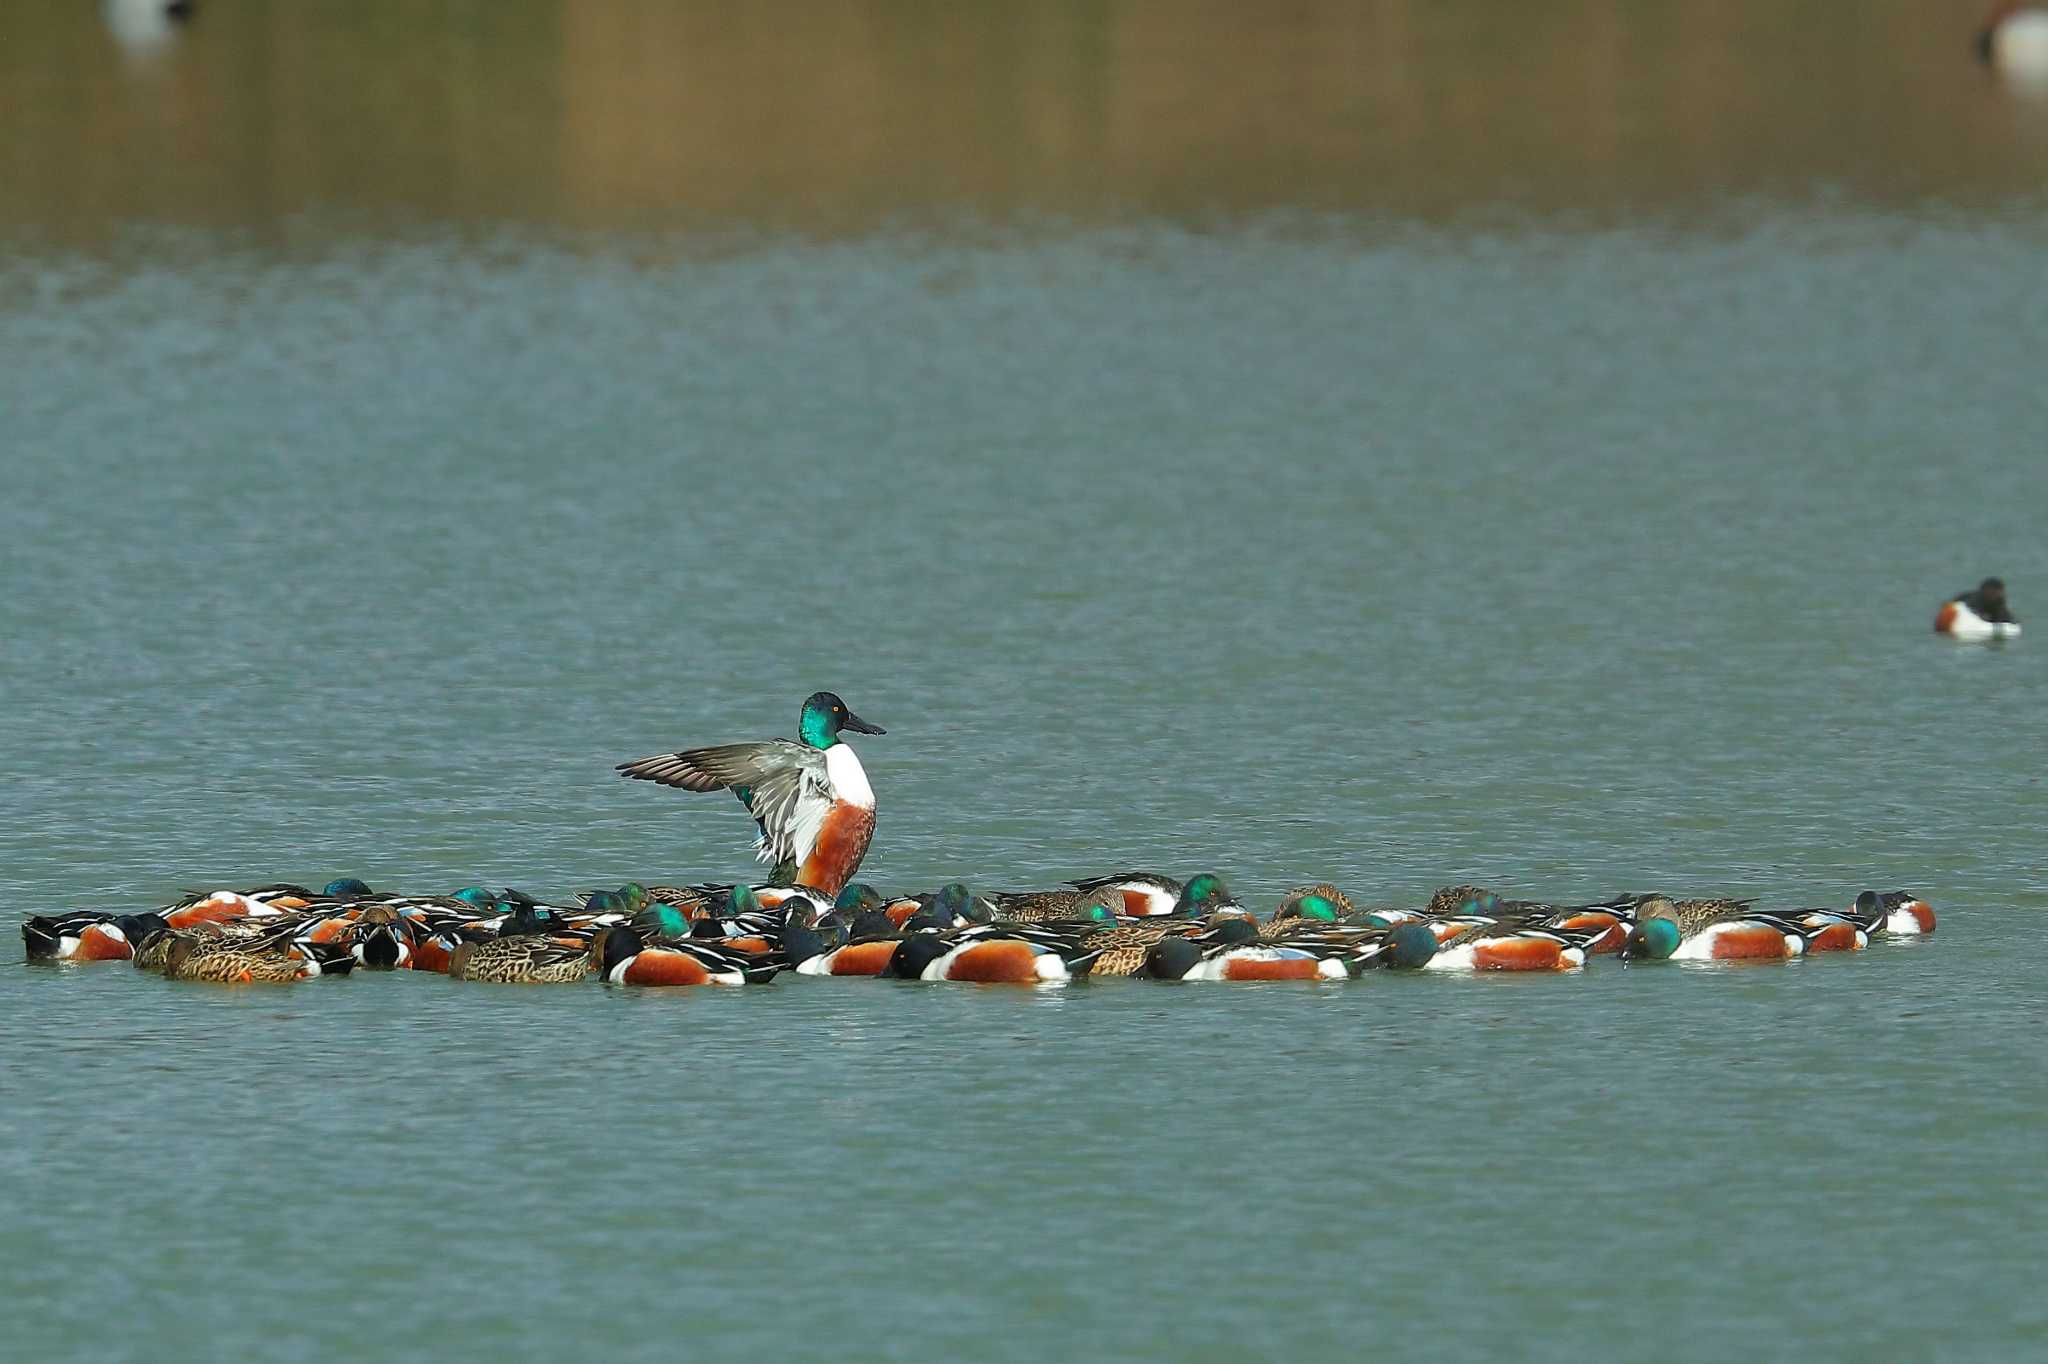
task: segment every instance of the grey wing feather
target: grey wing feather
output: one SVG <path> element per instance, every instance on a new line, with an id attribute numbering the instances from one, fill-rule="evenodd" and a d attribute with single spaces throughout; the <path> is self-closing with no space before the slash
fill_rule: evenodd
<path id="1" fill-rule="evenodd" d="M 729 745 L 658 755 L 617 766 L 623 775 L 696 792 L 743 786 L 750 789 L 750 809 L 765 830 L 758 850 L 762 860 L 772 862 L 807 856 L 830 797 L 824 752 L 784 738 L 765 742 Z"/>
<path id="2" fill-rule="evenodd" d="M 620 765 L 615 770 L 631 778 L 647 780 L 695 792 L 706 792 L 739 785 L 759 787 L 771 779 L 775 773 L 800 765 L 804 746 L 785 741 L 737 744 L 656 755 Z M 796 750 L 794 756 L 783 750 Z"/>

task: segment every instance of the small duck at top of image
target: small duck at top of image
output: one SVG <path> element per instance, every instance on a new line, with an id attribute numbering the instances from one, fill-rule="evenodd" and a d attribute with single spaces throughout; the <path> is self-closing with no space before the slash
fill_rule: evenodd
<path id="1" fill-rule="evenodd" d="M 163 50 L 194 17 L 198 0 L 102 0 L 101 12 L 108 31 L 123 52 L 134 58 L 150 57 Z"/>
<path id="2" fill-rule="evenodd" d="M 1962 641 L 1984 641 L 2019 637 L 2022 628 L 2008 606 L 2004 582 L 1997 577 L 1987 577 L 1976 589 L 1957 594 L 1944 602 L 1938 610 L 1934 624 L 1934 632 Z"/>
<path id="3" fill-rule="evenodd" d="M 2048 94 L 2048 5 L 2036 0 L 2000 0 L 1980 25 L 1973 44 L 1979 60 L 2018 91 L 2028 95 Z"/>

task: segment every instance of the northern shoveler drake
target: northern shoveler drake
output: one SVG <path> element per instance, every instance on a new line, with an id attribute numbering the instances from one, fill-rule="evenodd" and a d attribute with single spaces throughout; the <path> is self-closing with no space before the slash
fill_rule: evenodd
<path id="1" fill-rule="evenodd" d="M 1522 920 L 1474 914 L 1448 916 L 1427 925 L 1439 944 L 1436 954 L 1425 964 L 1425 969 L 1445 971 L 1512 972 L 1571 970 L 1585 965 L 1592 944 L 1606 935 L 1607 925 L 1577 931 L 1548 926 L 1546 914 Z"/>
<path id="2" fill-rule="evenodd" d="M 831 911 L 849 920 L 862 913 L 879 909 L 887 902 L 876 888 L 865 882 L 850 882 L 842 888 L 834 899 Z"/>
<path id="3" fill-rule="evenodd" d="M 1161 874 L 1148 872 L 1124 872 L 1108 876 L 1079 880 L 1069 884 L 1083 897 L 1073 908 L 1077 911 L 1099 904 L 1122 916 L 1136 918 L 1173 914 L 1188 889 L 1182 882 Z"/>
<path id="4" fill-rule="evenodd" d="M 1341 953 L 1282 943 L 1264 943 L 1257 941 L 1204 944 L 1199 939 L 1183 935 L 1168 935 L 1148 952 L 1144 973 L 1155 979 L 1185 981 L 1225 981 L 1344 980 L 1357 975 L 1357 966 Z"/>
<path id="5" fill-rule="evenodd" d="M 618 925 L 608 930 L 597 947 L 598 972 L 607 983 L 644 986 L 741 985 L 768 981 L 783 968 L 780 960 L 766 960 L 726 945 L 686 939 L 656 943 L 645 941 L 634 928 Z"/>
<path id="6" fill-rule="evenodd" d="M 412 923 L 390 905 L 367 906 L 352 922 L 346 938 L 352 954 L 360 965 L 370 969 L 405 969 L 411 966 L 414 953 L 414 931 Z"/>
<path id="7" fill-rule="evenodd" d="M 1246 979 L 1336 979 L 1341 975 L 1355 977 L 1370 967 L 1420 967 L 1436 955 L 1436 934 L 1422 924 L 1369 925 L 1334 922 L 1313 913 L 1294 913 L 1259 924 L 1222 917 L 1193 940 L 1206 945 L 1200 966 L 1177 945 L 1154 948 L 1146 972 L 1162 979 Z M 1287 949 L 1272 956 L 1244 950 L 1253 945 Z M 1304 957 L 1315 958 L 1313 970 Z"/>
<path id="8" fill-rule="evenodd" d="M 973 893 L 964 882 L 952 881 L 933 892 L 897 897 L 882 903 L 878 908 L 896 927 L 904 931 L 945 931 L 997 922 L 1027 922 L 1001 914 L 993 902 Z"/>
<path id="9" fill-rule="evenodd" d="M 1676 900 L 1655 895 L 1636 898 L 1635 925 L 1621 955 L 1628 960 L 1783 960 L 1804 954 L 1810 931 L 1781 917 L 1754 910 L 1754 900 L 1710 899 Z"/>
<path id="10" fill-rule="evenodd" d="M 27 960 L 73 961 L 78 962 L 132 960 L 137 946 L 150 934 L 170 926 L 155 912 L 137 915 L 88 912 L 49 916 L 30 916 L 21 926 Z"/>
<path id="11" fill-rule="evenodd" d="M 1906 891 L 1895 891 L 1882 894 L 1881 901 L 1886 911 L 1885 932 L 1891 936 L 1918 936 L 1934 933 L 1936 925 L 1936 915 L 1930 904 L 1915 893 Z"/>
<path id="12" fill-rule="evenodd" d="M 1202 873 L 1190 878 L 1182 887 L 1169 910 L 1163 911 L 1178 919 L 1204 919 L 1220 913 L 1230 917 L 1253 918 L 1249 910 L 1238 902 L 1218 874 Z M 1146 912 L 1146 917 L 1160 914 L 1155 902 Z"/>
<path id="13" fill-rule="evenodd" d="M 1438 939 L 1431 924 L 1404 919 L 1380 920 L 1355 913 L 1336 919 L 1329 912 L 1335 905 L 1322 895 L 1312 894 L 1301 898 L 1300 905 L 1304 912 L 1281 915 L 1294 904 L 1292 896 L 1279 907 L 1274 918 L 1255 926 L 1260 940 L 1268 943 L 1318 944 L 1350 951 L 1362 966 L 1421 967 L 1435 954 Z"/>
<path id="14" fill-rule="evenodd" d="M 830 940 L 815 932 L 807 939 L 800 930 L 785 931 L 785 952 L 795 973 L 808 976 L 875 977 L 886 973 L 898 947 L 908 938 L 887 915 L 877 910 L 865 910 L 853 916 L 842 935 L 835 934 Z"/>
<path id="15" fill-rule="evenodd" d="M 1201 934 L 1164 936 L 1148 951 L 1143 973 L 1155 979 L 1197 981 L 1341 980 L 1354 978 L 1369 966 L 1421 966 L 1437 951 L 1434 935 L 1421 925 L 1403 925 L 1394 929 L 1341 929 L 1331 925 L 1322 932 L 1297 916 L 1291 921 L 1301 926 L 1299 932 L 1276 940 L 1266 937 L 1258 925 L 1246 920 L 1225 918 Z"/>
<path id="16" fill-rule="evenodd" d="M 994 984 L 1053 984 L 1086 975 L 1101 952 L 1088 934 L 1049 930 L 1043 926 L 993 924 L 950 933 L 912 933 L 897 945 L 886 974 L 899 979 Z"/>
<path id="17" fill-rule="evenodd" d="M 738 886 L 722 883 L 704 883 L 687 888 L 697 897 L 686 907 L 695 916 L 772 911 L 814 920 L 834 908 L 834 898 L 812 888 L 793 884 L 765 884 Z M 742 891 L 746 897 L 744 910 L 734 909 L 733 896 Z"/>
<path id="18" fill-rule="evenodd" d="M 853 748 L 840 740 L 841 731 L 880 735 L 886 731 L 859 718 L 832 692 L 817 692 L 805 701 L 800 717 L 798 741 L 783 739 L 690 750 L 653 756 L 617 766 L 622 775 L 695 792 L 734 788 L 761 829 L 755 852 L 763 862 L 794 867 L 790 879 L 835 897 L 857 870 L 872 839 L 877 814 L 874 794 Z"/>
<path id="19" fill-rule="evenodd" d="M 2048 90 L 2048 7 L 2037 0 L 2001 0 L 1985 18 L 1975 37 L 1974 47 L 1979 58 L 1989 67 L 2031 92 Z"/>
<path id="20" fill-rule="evenodd" d="M 1439 890 L 1431 903 L 1444 918 L 1483 916 L 1522 926 L 1561 930 L 1573 934 L 1604 930 L 1591 935 L 1584 946 L 1590 955 L 1619 953 L 1633 924 L 1635 897 L 1624 896 L 1583 904 L 1554 904 L 1542 901 L 1506 897 L 1480 887 L 1460 886 Z"/>
<path id="21" fill-rule="evenodd" d="M 1935 632 L 1966 641 L 1980 641 L 2016 637 L 2021 634 L 2021 627 L 2009 609 L 2002 580 L 1988 577 L 1975 590 L 1963 592 L 1945 601 L 1938 610 L 1934 624 Z"/>
<path id="22" fill-rule="evenodd" d="M 1878 896 L 1872 891 L 1859 896 L 1855 907 L 1847 911 L 1823 908 L 1764 912 L 1757 917 L 1795 933 L 1801 940 L 1801 954 L 1865 950 L 1872 936 L 1882 932 L 1885 914 Z"/>

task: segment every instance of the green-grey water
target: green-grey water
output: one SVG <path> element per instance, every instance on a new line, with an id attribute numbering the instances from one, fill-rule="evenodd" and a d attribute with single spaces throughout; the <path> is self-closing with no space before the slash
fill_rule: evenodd
<path id="1" fill-rule="evenodd" d="M 2025 1358 L 2048 1334 L 2034 1279 L 2043 1087 L 2042 641 L 1955 648 L 1928 632 L 1939 599 L 1996 571 L 2031 627 L 2044 589 L 2044 226 L 2028 114 L 1962 67 L 1939 115 L 1967 153 L 1900 141 L 1896 176 L 1830 173 L 1854 129 L 1757 152 L 1768 172 L 1697 196 L 1638 174 L 1640 147 L 1591 177 L 1525 196 L 1478 171 L 1369 204 L 1310 192 L 1311 160 L 1234 151 L 1202 204 L 1173 176 L 1126 198 L 1100 193 L 1115 160 L 1086 143 L 1070 176 L 1005 143 L 996 200 L 945 164 L 782 219 L 775 181 L 732 171 L 673 232 L 548 167 L 389 202 L 281 158 L 259 194 L 197 204 L 91 159 L 141 167 L 162 149 L 131 127 L 60 136 L 69 86 L 29 80 L 16 42 L 7 93 L 51 147 L 19 144 L 1 283 L 0 899 L 9 914 L 154 905 L 187 888 L 351 875 L 407 890 L 508 883 L 555 895 L 621 881 L 745 876 L 747 822 L 734 803 L 619 781 L 612 763 L 673 746 L 791 733 L 802 696 L 830 687 L 890 734 L 857 742 L 882 806 L 868 880 L 1015 889 L 1128 866 L 1219 871 L 1253 904 L 1324 877 L 1362 898 L 1414 902 L 1453 879 L 1566 899 L 1653 888 L 1840 905 L 1862 887 L 1917 889 L 1942 915 L 1933 939 L 1771 967 L 1618 966 L 1546 978 L 1375 977 L 1334 987 L 1086 985 L 1044 992 L 789 979 L 743 992 L 493 988 L 400 973 L 239 992 L 169 984 L 121 966 L 0 969 L 0 1272 L 7 1357 L 1252 1358 Z M 67 27 L 67 61 L 137 103 L 231 63 L 241 9 L 223 2 L 167 52 L 123 58 Z M 1647 143 L 1738 166 L 1749 124 L 1699 136 L 1653 121 Z M 1502 61 L 1482 33 L 1426 47 Z M 463 58 L 517 85 L 489 44 Z"/>

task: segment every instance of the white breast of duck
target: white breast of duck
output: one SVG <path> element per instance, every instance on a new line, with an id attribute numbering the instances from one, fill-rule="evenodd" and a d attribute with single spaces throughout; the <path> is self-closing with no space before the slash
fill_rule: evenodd
<path id="1" fill-rule="evenodd" d="M 825 751 L 826 773 L 835 799 L 866 810 L 875 809 L 875 797 L 860 761 L 852 748 L 844 743 L 836 743 Z"/>

